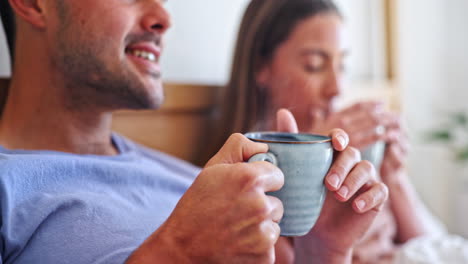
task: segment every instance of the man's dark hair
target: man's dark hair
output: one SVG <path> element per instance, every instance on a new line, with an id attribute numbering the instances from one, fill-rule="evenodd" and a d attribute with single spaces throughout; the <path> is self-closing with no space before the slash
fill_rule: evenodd
<path id="1" fill-rule="evenodd" d="M 9 4 L 8 0 L 0 0 L 0 14 L 3 26 L 5 31 L 7 42 L 9 48 L 11 61 L 13 62 L 14 47 L 15 37 L 15 21 L 14 14 Z"/>

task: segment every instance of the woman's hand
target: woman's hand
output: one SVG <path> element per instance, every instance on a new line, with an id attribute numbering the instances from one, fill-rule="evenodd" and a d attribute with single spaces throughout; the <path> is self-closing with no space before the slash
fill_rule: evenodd
<path id="1" fill-rule="evenodd" d="M 361 150 L 374 142 L 385 139 L 385 133 L 386 128 L 395 126 L 395 115 L 384 111 L 383 108 L 383 104 L 379 102 L 362 102 L 353 105 L 338 112 L 331 113 L 326 117 L 321 116 L 319 113 L 312 113 L 313 120 L 308 130 L 313 133 L 319 133 L 324 134 L 335 128 L 339 128 L 345 131 L 348 135 L 350 139 L 350 146 L 354 147 Z"/>
<path id="2" fill-rule="evenodd" d="M 324 206 L 317 222 L 309 234 L 304 237 L 294 239 L 297 246 L 301 249 L 295 248 L 299 255 L 314 256 L 316 260 L 320 260 L 324 263 L 337 263 L 350 262 L 352 249 L 367 231 L 388 197 L 388 191 L 386 186 L 377 180 L 375 169 L 369 162 L 360 160 L 360 153 L 357 149 L 347 146 L 347 144 L 341 145 L 336 142 L 333 147 L 340 152 L 325 180 L 328 191 Z M 336 130 L 331 133 L 333 138 L 346 137 L 344 131 Z M 327 256 L 322 254 L 328 252 Z"/>
<path id="3" fill-rule="evenodd" d="M 388 184 L 393 186 L 394 184 L 402 181 L 401 177 L 405 177 L 404 169 L 409 147 L 409 141 L 405 131 L 402 127 L 401 123 L 398 118 L 395 118 L 395 122 L 392 123 L 392 126 L 388 126 L 385 133 L 384 138 L 385 143 L 386 141 L 386 147 L 384 157 L 381 164 L 380 170 L 380 174 L 382 181 Z"/>
<path id="4" fill-rule="evenodd" d="M 333 147 L 339 152 L 325 180 L 325 184 L 328 191 L 322 212 L 313 229 L 306 236 L 294 239 L 295 255 L 296 262 L 300 263 L 312 259 L 318 263 L 350 263 L 352 248 L 364 235 L 381 209 L 388 196 L 388 191 L 385 185 L 377 180 L 375 169 L 369 162 L 360 160 L 360 152 L 356 149 L 348 146 L 349 142 L 348 136 L 343 130 L 335 129 L 331 133 Z M 297 132 L 297 128 L 292 114 L 285 110 L 280 110 L 278 114 L 278 130 L 289 132 Z"/>

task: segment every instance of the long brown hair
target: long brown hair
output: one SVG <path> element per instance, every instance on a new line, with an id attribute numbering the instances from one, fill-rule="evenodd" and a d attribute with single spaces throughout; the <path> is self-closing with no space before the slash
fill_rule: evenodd
<path id="1" fill-rule="evenodd" d="M 220 145 L 233 133 L 237 132 L 244 133 L 254 128 L 256 124 L 265 120 L 269 97 L 265 89 L 261 89 L 256 80 L 256 75 L 262 66 L 270 61 L 279 45 L 286 41 L 297 24 L 310 17 L 323 14 L 330 13 L 343 17 L 339 10 L 332 0 L 252 0 L 245 11 L 240 27 L 233 59 L 230 81 L 220 92 L 216 130 L 218 134 L 214 149 L 219 149 Z"/>

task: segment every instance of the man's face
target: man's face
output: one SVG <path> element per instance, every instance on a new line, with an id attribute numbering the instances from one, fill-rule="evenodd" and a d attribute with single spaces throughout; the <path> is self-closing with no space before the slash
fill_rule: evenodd
<path id="1" fill-rule="evenodd" d="M 163 6 L 163 0 L 81 0 L 77 1 L 67 0 L 55 0 L 55 9 L 57 13 L 56 20 L 49 20 L 48 38 L 53 67 L 62 74 L 66 88 L 64 96 L 70 107 L 78 108 L 83 107 L 96 107 L 108 110 L 113 110 L 125 108 L 134 109 L 157 108 L 164 100 L 159 62 L 162 36 L 170 25 L 169 16 Z"/>

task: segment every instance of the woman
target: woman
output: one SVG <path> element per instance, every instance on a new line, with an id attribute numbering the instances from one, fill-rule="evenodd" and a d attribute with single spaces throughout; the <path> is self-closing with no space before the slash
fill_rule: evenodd
<path id="1" fill-rule="evenodd" d="M 384 158 L 380 167 L 381 180 L 388 185 L 390 192 L 390 200 L 364 239 L 354 248 L 353 263 L 383 263 L 391 261 L 399 245 L 413 238 L 422 236 L 430 232 L 431 226 L 423 224 L 428 215 L 419 209 L 422 207 L 405 173 L 404 164 L 407 148 L 406 138 L 401 128 L 400 121 L 397 115 L 384 111 L 382 104 L 375 102 L 360 103 L 337 112 L 332 102 L 341 94 L 343 71 L 343 61 L 347 53 L 343 35 L 343 18 L 335 4 L 329 0 L 252 0 L 246 11 L 240 29 L 234 59 L 231 78 L 222 95 L 220 131 L 222 131 L 221 140 L 233 132 L 245 132 L 255 130 L 273 130 L 275 126 L 274 112 L 281 108 L 288 108 L 296 118 L 300 131 L 304 132 L 323 133 L 335 127 L 344 129 L 350 135 L 350 145 L 362 149 L 380 140 L 385 141 L 387 146 Z M 291 260 L 293 253 L 288 249 L 288 245 L 295 242 L 291 239 L 287 240 L 283 238 L 277 251 L 279 262 L 283 259 Z"/>

